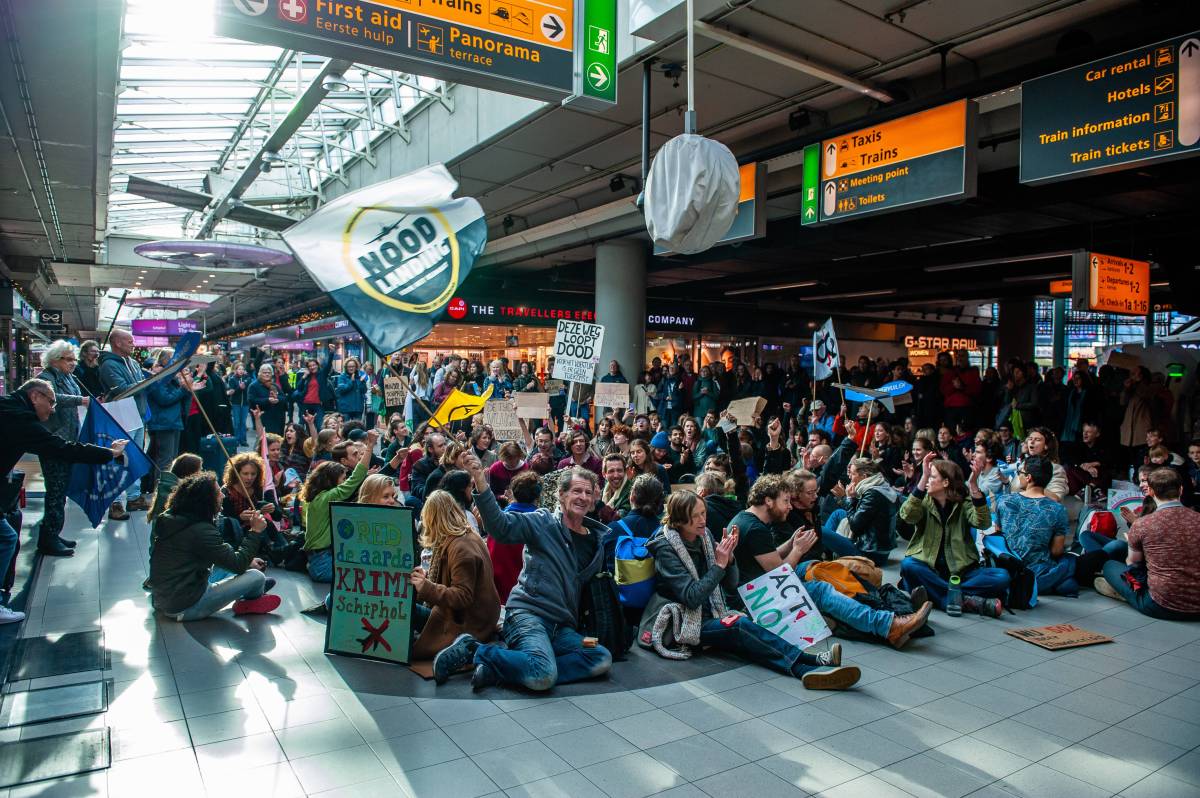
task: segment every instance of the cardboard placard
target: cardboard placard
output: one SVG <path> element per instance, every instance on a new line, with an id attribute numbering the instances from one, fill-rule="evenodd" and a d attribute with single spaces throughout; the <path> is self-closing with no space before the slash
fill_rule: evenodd
<path id="1" fill-rule="evenodd" d="M 554 378 L 571 382 L 591 384 L 600 356 L 604 335 L 604 325 L 559 319 L 557 323 L 554 344 L 554 355 L 555 361 L 552 374 Z"/>
<path id="2" fill-rule="evenodd" d="M 1059 624 L 1049 626 L 1006 630 L 1006 634 L 1013 636 L 1049 650 L 1056 650 L 1112 642 L 1112 638 L 1098 633 L 1088 631 L 1071 624 Z"/>
<path id="3" fill-rule="evenodd" d="M 331 591 L 332 607 L 327 626 L 324 652 L 406 664 L 409 658 L 413 596 L 409 576 L 414 565 L 413 519 L 411 508 L 336 502 L 329 507 L 335 563 Z"/>
<path id="4" fill-rule="evenodd" d="M 800 648 L 807 648 L 824 639 L 830 637 L 832 633 L 799 577 L 787 563 L 737 588 L 752 619 L 759 625 Z"/>
<path id="5" fill-rule="evenodd" d="M 629 405 L 629 387 L 628 383 L 595 382 L 594 402 L 598 407 L 624 408 Z"/>
<path id="6" fill-rule="evenodd" d="M 1106 364 L 1115 368 L 1119 368 L 1132 371 L 1142 364 L 1140 358 L 1135 355 L 1115 350 L 1109 353 Z"/>
<path id="7" fill-rule="evenodd" d="M 547 394 L 554 394 L 565 390 L 566 386 L 566 381 L 559 379 L 547 379 L 544 384 Z"/>
<path id="8" fill-rule="evenodd" d="M 544 419 L 549 417 L 548 394 L 535 392 L 517 392 L 513 394 L 516 402 L 516 416 L 520 419 Z"/>
<path id="9" fill-rule="evenodd" d="M 767 400 L 761 397 L 751 397 L 732 401 L 726 411 L 737 420 L 738 425 L 748 426 L 753 424 L 753 417 L 761 414 L 766 406 Z"/>
<path id="10" fill-rule="evenodd" d="M 1142 506 L 1144 500 L 1144 496 L 1139 488 L 1131 482 L 1119 480 L 1113 480 L 1106 495 L 1106 506 L 1109 511 L 1119 514 L 1121 507 L 1129 507 L 1132 511 Z"/>
<path id="11" fill-rule="evenodd" d="M 405 404 L 406 394 L 403 383 L 399 377 L 393 376 L 388 376 L 383 379 L 384 402 L 386 407 L 401 407 Z"/>
<path id="12" fill-rule="evenodd" d="M 484 423 L 491 427 L 497 441 L 523 440 L 524 436 L 515 404 L 510 399 L 498 399 L 489 401 L 485 404 L 483 415 Z"/>

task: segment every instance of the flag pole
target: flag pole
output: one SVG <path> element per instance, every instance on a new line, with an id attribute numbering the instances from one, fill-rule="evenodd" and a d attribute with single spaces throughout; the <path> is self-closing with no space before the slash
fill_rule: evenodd
<path id="1" fill-rule="evenodd" d="M 872 400 L 867 403 L 868 411 L 866 425 L 860 450 L 859 456 L 862 457 L 865 451 L 867 440 L 871 433 L 871 416 L 873 408 L 874 400 Z"/>
<path id="2" fill-rule="evenodd" d="M 444 434 L 448 434 L 448 430 L 439 422 L 434 418 L 435 413 L 412 389 L 411 384 L 405 376 L 397 372 L 391 363 L 387 362 L 387 367 L 392 374 L 400 379 L 405 388 L 414 401 L 429 415 L 429 423 L 431 423 L 440 431 Z M 415 427 L 413 432 L 416 432 Z"/>
<path id="3" fill-rule="evenodd" d="M 197 397 L 193 386 L 189 382 L 188 390 L 217 442 L 227 461 L 232 459 L 221 438 L 202 404 Z M 239 472 L 234 468 L 234 472 L 237 477 L 237 481 L 249 503 L 251 509 L 257 509 L 248 489 L 244 483 Z M 219 480 L 221 475 L 218 475 Z"/>

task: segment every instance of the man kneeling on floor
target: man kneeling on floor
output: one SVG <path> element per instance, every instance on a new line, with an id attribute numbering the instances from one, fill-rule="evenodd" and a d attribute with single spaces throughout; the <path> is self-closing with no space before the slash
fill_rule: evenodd
<path id="1" fill-rule="evenodd" d="M 474 689 L 505 683 L 537 691 L 550 690 L 553 686 L 601 676 L 611 670 L 612 654 L 592 638 L 584 638 L 577 630 L 582 587 L 600 571 L 603 555 L 600 542 L 605 526 L 584 516 L 594 507 L 598 481 L 594 473 L 578 466 L 565 471 L 558 485 L 559 511 L 552 513 L 544 508 L 531 513 L 506 513 L 500 510 L 479 459 L 471 455 L 465 463 L 475 485 L 475 499 L 486 533 L 500 543 L 525 545 L 524 568 L 508 599 L 501 636 L 506 646 L 478 642 L 473 636 L 461 635 L 451 646 L 439 652 L 434 661 L 434 677 L 439 684 L 469 664 L 476 665 L 471 681 Z"/>
<path id="2" fill-rule="evenodd" d="M 265 562 L 256 556 L 267 521 L 257 510 L 246 510 L 241 517 L 250 527 L 237 551 L 225 542 L 214 523 L 221 506 L 221 494 L 216 474 L 206 471 L 184 478 L 169 496 L 165 512 L 155 520 L 151 533 L 150 582 L 154 609 L 176 621 L 192 621 L 209 617 L 231 603 L 235 614 L 269 613 L 280 605 L 280 597 L 265 594 L 275 583 L 264 576 Z M 208 582 L 214 565 L 235 575 L 215 583 Z"/>
<path id="3" fill-rule="evenodd" d="M 801 679 L 807 689 L 841 690 L 856 684 L 861 674 L 856 666 L 841 666 L 841 645 L 835 643 L 829 651 L 813 656 L 750 620 L 745 614 L 727 609 L 723 592 L 735 592 L 738 585 L 738 568 L 733 555 L 739 539 L 736 529 L 729 530 L 715 546 L 706 528 L 706 504 L 696 493 L 683 492 L 670 495 L 661 534 L 655 535 L 647 546 L 655 559 L 656 593 L 645 608 L 639 633 L 639 643 L 670 659 L 690 658 L 692 648 L 709 646 L 736 654 L 752 662 Z"/>

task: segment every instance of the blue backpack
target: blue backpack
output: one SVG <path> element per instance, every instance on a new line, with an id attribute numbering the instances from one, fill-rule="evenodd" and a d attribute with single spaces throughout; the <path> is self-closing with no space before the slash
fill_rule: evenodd
<path id="1" fill-rule="evenodd" d="M 614 580 L 617 586 L 619 599 L 622 606 L 637 608 L 644 608 L 654 594 L 655 586 L 655 570 L 653 557 L 646 548 L 649 538 L 636 537 L 622 519 L 614 524 L 622 530 L 615 543 Z"/>

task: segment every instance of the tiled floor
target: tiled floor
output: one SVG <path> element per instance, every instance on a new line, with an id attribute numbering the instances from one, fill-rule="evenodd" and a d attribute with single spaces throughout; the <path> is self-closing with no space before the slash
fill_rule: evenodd
<path id="1" fill-rule="evenodd" d="M 83 795 L 138 796 L 439 796 L 706 796 L 1014 796 L 1169 798 L 1200 795 L 1200 626 L 1156 622 L 1090 592 L 1080 599 L 1047 599 L 1036 611 L 1000 620 L 934 617 L 937 634 L 899 653 L 873 644 L 845 643 L 848 660 L 864 668 L 861 685 L 847 693 L 807 692 L 795 680 L 752 666 L 641 690 L 533 698 L 505 691 L 471 700 L 398 696 L 396 666 L 356 662 L 350 690 L 345 662 L 322 654 L 323 625 L 297 612 L 317 598 L 305 578 L 277 573 L 283 605 L 275 616 L 236 619 L 229 613 L 196 625 L 157 622 L 139 585 L 147 573 L 146 526 L 139 513 L 133 521 L 80 532 L 77 556 L 45 562 L 34 590 L 27 637 L 102 627 L 111 656 L 110 669 L 78 678 L 112 680 L 110 705 L 104 714 L 2 732 L 0 739 L 81 728 L 112 727 L 113 767 L 103 772 L 0 792 L 0 798 Z M 1007 636 L 1005 628 L 1069 621 L 1116 638 L 1112 644 L 1055 654 Z M 9 684 L 9 691 L 52 686 L 61 682 Z M 72 507 L 68 520 L 77 527 L 81 515 Z"/>

